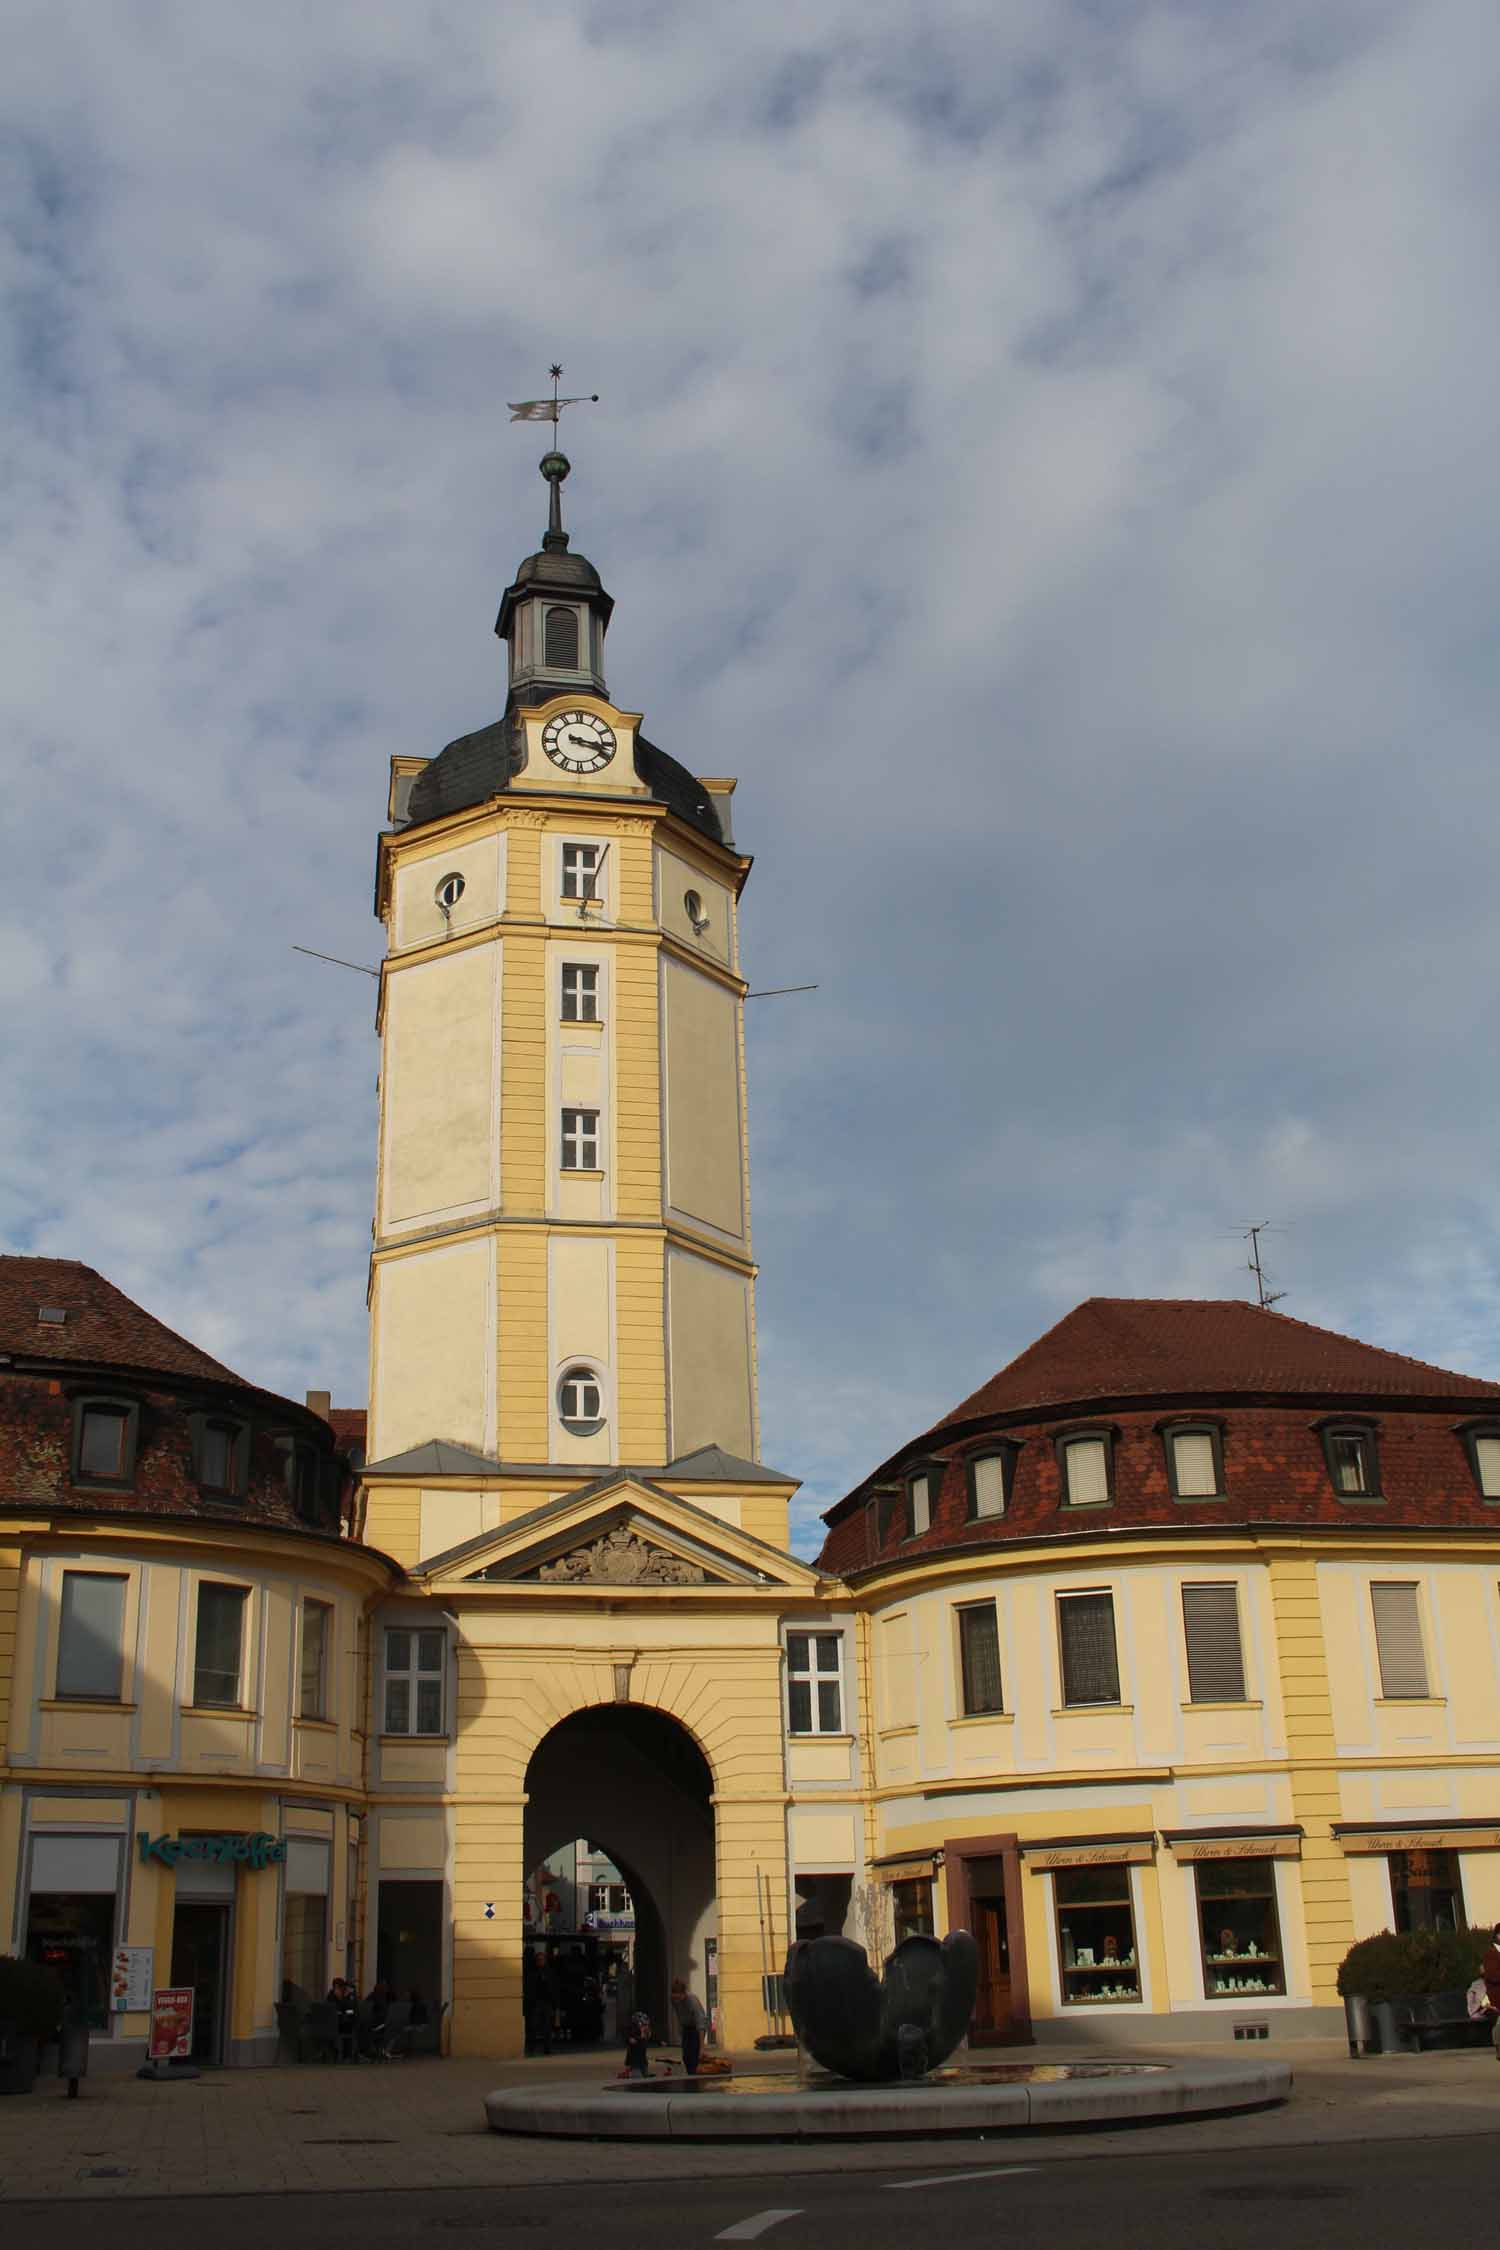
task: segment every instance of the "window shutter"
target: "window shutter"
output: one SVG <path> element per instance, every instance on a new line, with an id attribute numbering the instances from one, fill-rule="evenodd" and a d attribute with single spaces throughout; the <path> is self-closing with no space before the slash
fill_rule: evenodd
<path id="1" fill-rule="evenodd" d="M 911 1478 L 910 1491 L 913 1536 L 919 1535 L 930 1529 L 930 1496 L 931 1488 L 929 1476 L 924 1473 Z"/>
<path id="2" fill-rule="evenodd" d="M 1480 1436 L 1475 1439 L 1474 1450 L 1481 1494 L 1487 1498 L 1500 1498 L 1500 1436 Z"/>
<path id="3" fill-rule="evenodd" d="M 1213 1439 L 1209 1434 L 1201 1432 L 1182 1432 L 1172 1437 L 1176 1490 L 1179 1497 L 1206 1497 L 1216 1495 L 1218 1487 Z"/>
<path id="4" fill-rule="evenodd" d="M 1192 1702 L 1241 1701 L 1246 1697 L 1236 1585 L 1218 1585 L 1183 1585 L 1182 1596 L 1190 1694 Z"/>
<path id="5" fill-rule="evenodd" d="M 996 1610 L 992 1602 L 959 1609 L 960 1646 L 964 1710 L 968 1714 L 1001 1711 L 1003 1707 Z"/>
<path id="6" fill-rule="evenodd" d="M 1065 1449 L 1068 1503 L 1074 1505 L 1104 1502 L 1109 1498 L 1106 1441 L 1101 1438 L 1087 1438 L 1070 1442 Z"/>
<path id="7" fill-rule="evenodd" d="M 983 1518 L 1003 1515 L 1005 1505 L 1004 1474 L 1005 1463 L 1001 1455 L 981 1456 L 973 1462 L 972 1469 L 976 1516 Z"/>
<path id="8" fill-rule="evenodd" d="M 1418 1588 L 1415 1583 L 1377 1582 L 1370 1586 L 1382 1690 L 1385 1698 L 1423 1698 L 1429 1693 L 1418 1601 Z"/>
<path id="9" fill-rule="evenodd" d="M 576 611 L 570 608 L 555 606 L 547 609 L 544 630 L 544 662 L 550 666 L 577 668 L 579 643 L 578 618 Z"/>
<path id="10" fill-rule="evenodd" d="M 1064 1704 L 1118 1703 L 1120 1697 L 1112 1595 L 1106 1592 L 1059 1597 L 1058 1603 Z"/>

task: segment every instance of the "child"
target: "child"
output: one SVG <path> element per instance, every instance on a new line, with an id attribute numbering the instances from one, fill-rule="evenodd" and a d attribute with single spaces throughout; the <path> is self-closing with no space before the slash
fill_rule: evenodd
<path id="1" fill-rule="evenodd" d="M 652 2028 L 650 2018 L 643 2011 L 636 2011 L 627 2020 L 625 2031 L 625 2067 L 627 2075 L 643 2078 L 649 2077 L 648 2048 Z"/>

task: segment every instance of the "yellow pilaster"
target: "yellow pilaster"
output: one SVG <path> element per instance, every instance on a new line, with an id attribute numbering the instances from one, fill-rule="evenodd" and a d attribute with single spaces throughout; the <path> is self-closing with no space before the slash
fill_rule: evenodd
<path id="1" fill-rule="evenodd" d="M 1336 1972 L 1353 1936 L 1350 1891 L 1345 1857 L 1330 1832 L 1341 1807 L 1332 1711 L 1315 1558 L 1291 1552 L 1269 1558 L 1270 1585 L 1287 1734 L 1293 1816 L 1303 1828 L 1301 1879 L 1311 1996 L 1314 2004 L 1337 2005 Z"/>

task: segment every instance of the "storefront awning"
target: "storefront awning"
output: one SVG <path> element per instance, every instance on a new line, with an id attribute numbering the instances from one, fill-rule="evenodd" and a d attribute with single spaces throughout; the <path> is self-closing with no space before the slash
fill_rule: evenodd
<path id="1" fill-rule="evenodd" d="M 1022 1841 L 1020 1848 L 1023 1864 L 1030 1872 L 1079 1867 L 1146 1863 L 1154 1859 L 1155 1831 L 1127 1834 L 1102 1834 L 1089 1836 Z"/>
<path id="2" fill-rule="evenodd" d="M 922 1851 L 888 1855 L 872 1860 L 869 1864 L 869 1874 L 880 1881 L 894 1881 L 931 1875 L 944 1859 L 943 1847 L 939 1846 Z"/>
<path id="3" fill-rule="evenodd" d="M 1283 1825 L 1275 1827 L 1162 1831 L 1162 1840 L 1179 1862 L 1244 1860 L 1270 1858 L 1300 1858 L 1303 1833 L 1301 1826 Z"/>
<path id="4" fill-rule="evenodd" d="M 1500 1851 L 1500 1824 L 1480 1819 L 1451 1819 L 1432 1824 L 1334 1823 L 1331 1834 L 1347 1854 L 1387 1854 L 1423 1850 Z"/>

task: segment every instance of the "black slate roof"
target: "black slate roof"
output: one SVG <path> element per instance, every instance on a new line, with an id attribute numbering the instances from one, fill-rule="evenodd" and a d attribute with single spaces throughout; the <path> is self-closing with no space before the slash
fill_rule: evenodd
<path id="1" fill-rule="evenodd" d="M 524 761 L 524 734 L 513 703 L 499 720 L 450 742 L 417 777 L 408 800 L 409 824 L 416 825 L 465 809 L 506 791 Z M 725 840 L 712 799 L 699 781 L 678 761 L 637 734 L 634 751 L 635 771 L 653 798 L 713 842 Z"/>

